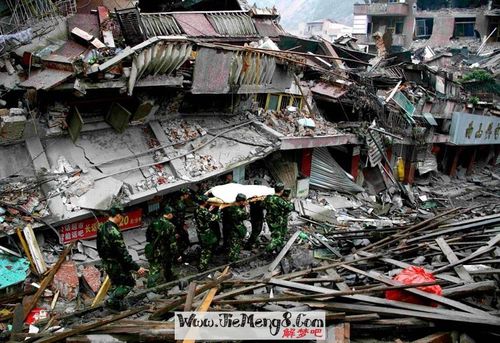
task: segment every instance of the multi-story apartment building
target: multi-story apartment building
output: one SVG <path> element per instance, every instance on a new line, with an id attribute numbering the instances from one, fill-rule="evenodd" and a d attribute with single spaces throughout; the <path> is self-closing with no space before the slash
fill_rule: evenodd
<path id="1" fill-rule="evenodd" d="M 399 51 L 410 46 L 414 40 L 425 40 L 426 45 L 435 46 L 442 46 L 448 44 L 452 40 L 474 40 L 481 41 L 487 37 L 489 42 L 498 42 L 500 38 L 500 9 L 500 1 L 476 0 L 467 1 L 463 0 L 441 0 L 437 1 L 419 0 L 365 0 L 365 4 L 354 4 L 354 15 L 353 36 L 358 39 L 359 44 L 368 46 L 369 50 L 374 50 L 375 40 L 373 35 L 378 32 L 384 37 L 384 41 L 390 42 L 391 51 Z"/>
<path id="2" fill-rule="evenodd" d="M 320 19 L 322 20 L 311 21 L 313 22 L 301 23 L 299 26 L 299 34 L 304 37 L 315 37 L 313 36 L 321 37 L 329 41 L 332 41 L 342 36 L 348 35 L 352 35 L 352 26 L 345 25 L 330 19 Z"/>

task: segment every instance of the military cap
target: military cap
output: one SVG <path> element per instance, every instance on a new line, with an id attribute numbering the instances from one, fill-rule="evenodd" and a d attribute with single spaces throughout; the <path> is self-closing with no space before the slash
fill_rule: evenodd
<path id="1" fill-rule="evenodd" d="M 110 207 L 109 211 L 109 215 L 113 217 L 124 212 L 124 207 L 120 204 L 114 204 Z"/>
<path id="2" fill-rule="evenodd" d="M 163 210 L 163 214 L 173 214 L 174 211 L 173 208 L 167 205 L 168 206 L 165 206 Z"/>
<path id="3" fill-rule="evenodd" d="M 190 189 L 186 187 L 184 187 L 180 189 L 180 193 L 183 194 L 190 194 Z"/>
<path id="4" fill-rule="evenodd" d="M 209 198 L 208 197 L 208 196 L 201 194 L 203 195 L 198 195 L 196 198 L 197 203 L 203 203 L 207 202 Z"/>
<path id="5" fill-rule="evenodd" d="M 240 193 L 238 194 L 237 194 L 236 198 L 236 202 L 246 201 L 247 199 L 246 195 L 245 195 L 241 193 Z"/>
<path id="6" fill-rule="evenodd" d="M 284 184 L 282 182 L 278 182 L 278 184 L 277 182 L 274 188 L 275 192 L 280 192 L 284 190 Z"/>
<path id="7" fill-rule="evenodd" d="M 289 188 L 285 188 L 283 191 L 283 196 L 285 197 L 289 197 L 291 193 L 291 189 Z"/>

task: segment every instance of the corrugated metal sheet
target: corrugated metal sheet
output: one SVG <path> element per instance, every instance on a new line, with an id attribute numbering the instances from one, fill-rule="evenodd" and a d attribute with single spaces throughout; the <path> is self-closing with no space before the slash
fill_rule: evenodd
<path id="1" fill-rule="evenodd" d="M 136 82 L 140 79 L 149 76 L 163 75 L 167 76 L 171 74 L 184 64 L 190 56 L 193 48 L 192 44 L 188 43 L 173 43 L 161 41 L 144 49 L 138 54 L 134 56 L 128 87 L 129 95 L 131 95 Z"/>
<path id="2" fill-rule="evenodd" d="M 263 37 L 277 37 L 283 34 L 284 34 L 284 32 L 273 20 L 264 18 L 254 18 L 254 24 L 256 28 L 259 35 Z"/>
<path id="3" fill-rule="evenodd" d="M 368 146 L 368 154 L 371 166 L 375 167 L 377 165 L 382 161 L 382 156 L 378 148 L 377 149 L 377 145 L 383 149 L 384 144 L 381 136 L 378 132 L 374 131 L 371 131 L 371 136 L 368 134 L 366 137 L 367 142 Z M 375 140 L 376 140 L 377 144 L 375 142 L 371 137 L 372 135 Z"/>
<path id="4" fill-rule="evenodd" d="M 141 13 L 141 19 L 142 25 L 144 32 L 147 37 L 175 35 L 182 34 L 182 31 L 178 25 L 173 15 L 162 13 Z"/>
<path id="5" fill-rule="evenodd" d="M 311 185 L 325 189 L 335 190 L 340 192 L 353 193 L 363 192 L 364 190 L 362 187 L 356 184 L 347 176 L 345 172 L 329 153 L 327 148 L 315 148 L 313 155 L 310 183 Z"/>
<path id="6" fill-rule="evenodd" d="M 195 37 L 204 36 L 209 37 L 220 36 L 214 29 L 214 28 L 208 20 L 203 13 L 174 13 L 173 16 L 182 30 L 189 36 Z"/>
<path id="7" fill-rule="evenodd" d="M 192 94 L 208 94 L 227 93 L 229 90 L 229 76 L 232 60 L 233 52 L 226 51 L 208 48 L 199 48 L 197 53 L 196 62 L 194 70 L 192 90 Z M 214 63 L 215 60 L 218 63 Z"/>
<path id="8" fill-rule="evenodd" d="M 218 33 L 225 36 L 257 36 L 257 31 L 251 17 L 247 14 L 242 12 L 241 13 L 235 12 L 219 12 L 215 13 L 206 13 L 207 18 Z"/>
<path id="9" fill-rule="evenodd" d="M 276 62 L 274 57 L 252 52 L 238 51 L 225 51 L 209 48 L 200 48 L 197 55 L 195 69 L 193 79 L 193 85 L 192 92 L 201 94 L 226 93 L 232 89 L 235 90 L 242 86 L 247 86 L 264 87 L 272 82 L 276 67 Z"/>
<path id="10" fill-rule="evenodd" d="M 240 51 L 240 52 L 233 53 L 229 79 L 229 84 L 238 86 L 245 85 L 266 85 L 271 83 L 276 67 L 276 62 L 274 57 L 252 52 L 244 52 Z"/>

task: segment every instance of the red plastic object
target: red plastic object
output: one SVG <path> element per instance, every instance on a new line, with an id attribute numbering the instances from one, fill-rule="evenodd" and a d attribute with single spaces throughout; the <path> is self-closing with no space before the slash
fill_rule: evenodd
<path id="1" fill-rule="evenodd" d="M 34 308 L 28 315 L 25 322 L 30 325 L 35 323 L 40 320 L 45 319 L 46 319 L 50 316 L 49 315 L 48 311 L 42 308 Z"/>
<path id="2" fill-rule="evenodd" d="M 429 282 L 433 282 L 436 280 L 432 273 L 427 272 L 424 268 L 412 266 L 405 269 L 399 274 L 392 279 L 406 285 L 416 284 Z M 385 294 L 386 299 L 401 301 L 409 303 L 425 305 L 436 307 L 436 303 L 403 290 L 387 290 Z M 438 285 L 434 285 L 430 286 L 418 287 L 418 289 L 431 294 L 442 295 L 442 288 Z"/>

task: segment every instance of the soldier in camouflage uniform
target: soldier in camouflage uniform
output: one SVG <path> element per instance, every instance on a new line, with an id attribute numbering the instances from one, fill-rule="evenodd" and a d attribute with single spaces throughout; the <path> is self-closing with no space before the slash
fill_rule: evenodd
<path id="1" fill-rule="evenodd" d="M 150 269 L 148 279 L 148 287 L 153 287 L 164 281 L 170 281 L 176 278 L 172 270 L 172 265 L 177 255 L 177 244 L 175 228 L 171 221 L 173 217 L 173 209 L 167 205 L 163 211 L 163 215 L 159 218 L 150 224 L 146 232 L 146 236 L 147 244 L 145 248 L 145 255 L 149 262 Z"/>
<path id="2" fill-rule="evenodd" d="M 218 245 L 219 241 L 220 231 L 218 234 L 215 230 L 219 231 L 218 223 L 220 219 L 220 215 L 218 212 L 214 213 L 209 210 L 208 200 L 207 196 L 202 195 L 197 198 L 198 205 L 194 213 L 194 217 L 197 229 L 197 232 L 200 243 L 202 249 L 199 264 L 199 269 L 202 271 L 206 269 L 214 251 Z"/>
<path id="3" fill-rule="evenodd" d="M 264 206 L 266 210 L 266 221 L 271 233 L 271 241 L 265 249 L 269 252 L 280 249 L 283 246 L 287 230 L 287 219 L 284 215 L 286 206 L 287 208 L 286 201 L 282 197 L 284 186 L 281 182 L 275 185 L 275 194 L 267 196 L 264 201 Z"/>
<path id="4" fill-rule="evenodd" d="M 246 228 L 243 222 L 245 220 L 248 218 L 245 208 L 246 204 L 246 196 L 243 194 L 238 194 L 236 198 L 235 204 L 227 209 L 228 220 L 229 226 L 229 260 L 233 262 L 238 260 L 241 248 L 241 244 L 246 234 Z"/>
<path id="5" fill-rule="evenodd" d="M 255 244 L 262 230 L 264 218 L 264 210 L 263 201 L 259 200 L 250 202 L 250 220 L 252 228 L 251 234 L 246 245 L 246 249 L 251 249 Z M 262 184 L 260 180 L 255 180 L 253 185 L 260 185 Z"/>
<path id="6" fill-rule="evenodd" d="M 132 290 L 135 285 L 135 281 L 132 275 L 132 271 L 137 271 L 138 276 L 143 276 L 147 270 L 138 265 L 132 258 L 128 251 L 124 242 L 122 234 L 119 227 L 123 219 L 122 213 L 124 208 L 116 207 L 110 208 L 108 221 L 100 225 L 97 234 L 97 249 L 102 262 L 103 268 L 109 277 L 111 282 L 110 295 L 106 303 L 111 309 L 122 310 L 126 308 L 124 301 L 125 296 Z"/>
<path id="7" fill-rule="evenodd" d="M 172 221 L 176 229 L 178 252 L 177 259 L 182 258 L 184 251 L 190 246 L 189 236 L 188 232 L 185 227 L 185 218 L 186 214 L 187 202 L 190 196 L 190 189 L 186 188 L 181 189 L 179 198 L 175 201 L 172 207 L 173 209 L 173 219 Z"/>

